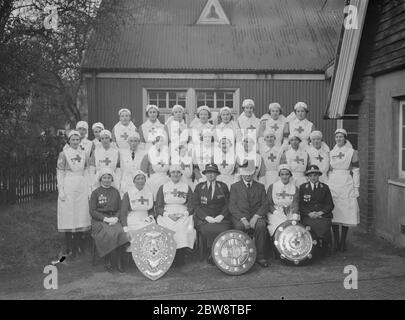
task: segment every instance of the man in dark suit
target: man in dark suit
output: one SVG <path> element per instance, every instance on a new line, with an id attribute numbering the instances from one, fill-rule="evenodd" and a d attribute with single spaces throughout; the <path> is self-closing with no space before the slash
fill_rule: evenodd
<path id="1" fill-rule="evenodd" d="M 266 258 L 266 250 L 269 243 L 269 236 L 267 230 L 267 225 L 266 218 L 268 210 L 268 201 L 264 185 L 253 180 L 253 178 L 255 171 L 255 167 L 250 166 L 240 169 L 241 180 L 235 183 L 231 186 L 229 206 L 233 228 L 249 233 L 253 231 L 257 252 L 257 263 L 263 267 L 268 267 L 268 262 Z"/>
<path id="2" fill-rule="evenodd" d="M 210 253 L 213 242 L 218 235 L 224 231 L 231 229 L 231 224 L 229 220 L 229 212 L 228 208 L 229 200 L 229 191 L 227 186 L 225 183 L 215 180 L 220 173 L 216 164 L 207 164 L 203 173 L 208 181 L 202 182 L 197 185 L 193 194 L 194 220 L 195 227 L 201 234 L 209 253 L 208 258 L 208 263 L 213 264 L 213 261 Z"/>
<path id="3" fill-rule="evenodd" d="M 331 233 L 330 235 L 331 221 L 333 216 L 332 213 L 334 206 L 330 190 L 326 184 L 319 182 L 319 178 L 322 174 L 317 165 L 311 165 L 306 172 L 310 182 L 305 183 L 300 186 L 299 193 L 300 197 L 299 204 L 299 209 L 301 216 L 301 222 L 305 225 L 310 226 L 320 241 L 321 243 L 321 254 L 326 255 L 328 251 L 328 247 L 331 241 Z"/>

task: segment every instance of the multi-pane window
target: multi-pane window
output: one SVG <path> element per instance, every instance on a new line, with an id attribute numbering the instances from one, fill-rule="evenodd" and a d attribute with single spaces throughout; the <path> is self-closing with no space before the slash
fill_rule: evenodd
<path id="1" fill-rule="evenodd" d="M 226 106 L 230 108 L 234 108 L 234 95 L 235 91 L 227 90 L 196 90 L 196 95 L 197 107 L 204 105 L 206 105 L 211 108 L 218 109 Z"/>
<path id="2" fill-rule="evenodd" d="M 186 99 L 186 91 L 182 90 L 172 90 L 168 91 L 164 90 L 149 90 L 148 93 L 148 103 L 156 105 L 160 108 L 165 109 L 171 109 L 174 105 L 179 104 L 185 107 Z"/>
<path id="3" fill-rule="evenodd" d="M 402 101 L 400 105 L 400 113 L 399 140 L 399 175 L 401 178 L 405 178 L 405 101 Z"/>

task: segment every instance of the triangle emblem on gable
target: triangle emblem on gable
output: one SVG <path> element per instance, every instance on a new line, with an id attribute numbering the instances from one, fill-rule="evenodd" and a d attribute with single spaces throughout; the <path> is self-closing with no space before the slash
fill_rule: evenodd
<path id="1" fill-rule="evenodd" d="M 197 22 L 197 24 L 230 24 L 230 22 L 221 5 L 218 0 L 208 0 Z"/>

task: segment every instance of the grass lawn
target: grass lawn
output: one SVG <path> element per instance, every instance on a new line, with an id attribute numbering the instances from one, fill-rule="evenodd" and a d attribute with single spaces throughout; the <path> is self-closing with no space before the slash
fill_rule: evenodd
<path id="1" fill-rule="evenodd" d="M 45 198 L 32 201 L 24 204 L 0 207 L 0 215 L 1 219 L 0 228 L 0 271 L 17 271 L 41 267 L 57 257 L 63 248 L 63 236 L 57 230 L 57 215 L 56 211 L 57 203 L 57 194 L 52 194 Z"/>

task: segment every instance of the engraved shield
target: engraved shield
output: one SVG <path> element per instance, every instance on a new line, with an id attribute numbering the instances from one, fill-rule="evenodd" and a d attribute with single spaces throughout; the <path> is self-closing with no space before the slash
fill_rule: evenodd
<path id="1" fill-rule="evenodd" d="M 157 224 L 149 224 L 149 225 L 133 233 L 132 244 L 132 256 L 139 270 L 148 278 L 152 280 L 156 280 L 160 278 L 168 271 L 174 260 L 176 251 L 176 243 L 174 239 L 174 232 Z"/>
<path id="2" fill-rule="evenodd" d="M 219 269 L 225 273 L 231 275 L 240 275 L 245 273 L 252 268 L 256 260 L 256 249 L 255 244 L 252 238 L 244 232 L 237 230 L 229 230 L 220 234 L 215 240 L 212 247 L 212 255 L 214 262 Z"/>
<path id="3" fill-rule="evenodd" d="M 277 229 L 274 235 L 274 244 L 280 254 L 280 258 L 285 261 L 293 263 L 296 265 L 312 259 L 314 250 L 317 244 L 317 242 L 312 235 L 310 226 L 306 227 L 294 220 L 288 220 L 281 224 Z"/>

